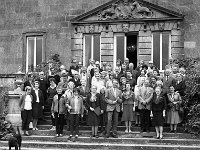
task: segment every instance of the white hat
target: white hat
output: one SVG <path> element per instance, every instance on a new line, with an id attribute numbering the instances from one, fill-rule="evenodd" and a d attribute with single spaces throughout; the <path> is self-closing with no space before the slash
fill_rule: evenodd
<path id="1" fill-rule="evenodd" d="M 66 70 L 62 70 L 61 73 L 61 75 L 66 74 L 67 74 Z"/>
<path id="2" fill-rule="evenodd" d="M 65 69 L 65 67 L 66 66 L 62 65 L 60 67 L 61 70 Z"/>
<path id="3" fill-rule="evenodd" d="M 77 71 L 73 69 L 71 71 L 73 75 L 78 74 L 78 71 Z"/>
<path id="4" fill-rule="evenodd" d="M 125 60 L 130 60 L 127 58 L 125 58 Z"/>
<path id="5" fill-rule="evenodd" d="M 96 61 L 95 64 L 100 64 L 99 61 Z"/>

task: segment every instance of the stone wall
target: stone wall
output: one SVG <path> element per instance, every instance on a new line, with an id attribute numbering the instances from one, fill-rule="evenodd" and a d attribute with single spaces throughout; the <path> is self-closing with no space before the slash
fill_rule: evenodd
<path id="1" fill-rule="evenodd" d="M 46 31 L 47 35 L 46 42 L 46 58 L 48 59 L 50 55 L 55 54 L 55 53 L 60 54 L 61 62 L 69 68 L 71 60 L 73 54 L 77 55 L 81 54 L 72 47 L 71 36 L 72 28 L 70 23 L 70 19 L 109 1 L 111 0 L 0 0 L 0 63 L 1 73 L 11 73 L 16 72 L 19 66 L 22 66 L 23 48 L 23 44 L 22 33 L 30 31 L 37 31 L 41 30 Z M 198 50 L 200 47 L 200 17 L 199 13 L 200 9 L 200 0 L 145 0 L 150 2 L 169 9 L 183 13 L 185 17 L 184 23 L 180 25 L 182 29 L 181 34 L 185 35 L 181 39 L 183 45 L 185 50 L 185 55 L 191 57 L 200 57 L 200 51 Z M 173 41 L 174 47 L 173 51 L 178 52 L 182 46 L 176 44 L 176 39 L 181 38 L 174 34 Z M 79 47 L 82 48 L 80 43 Z"/>
<path id="2" fill-rule="evenodd" d="M 185 15 L 183 23 L 180 26 L 182 30 L 181 31 L 183 35 L 183 38 L 179 37 L 174 37 L 173 41 L 174 40 L 178 40 L 176 39 L 181 38 L 182 44 L 183 42 L 185 55 L 187 57 L 192 57 L 197 58 L 195 57 L 200 57 L 200 50 L 199 52 L 200 46 L 200 22 L 200 13 L 199 15 L 200 9 L 200 1 L 198 0 L 145 0 L 147 1 L 155 4 L 175 11 L 180 12 L 184 15 Z M 175 50 L 173 51 L 177 51 L 181 50 L 177 47 L 173 49 Z"/>
<path id="3" fill-rule="evenodd" d="M 22 34 L 26 32 L 37 31 L 41 30 L 47 32 L 46 45 L 46 57 L 47 61 L 52 54 L 60 54 L 60 56 L 62 63 L 69 67 L 71 62 L 71 33 L 72 29 L 70 23 L 70 19 L 102 4 L 110 0 L 0 0 L 0 69 L 0 74 L 5 74 L 16 72 L 21 65 L 22 67 L 23 47 L 23 43 Z"/>

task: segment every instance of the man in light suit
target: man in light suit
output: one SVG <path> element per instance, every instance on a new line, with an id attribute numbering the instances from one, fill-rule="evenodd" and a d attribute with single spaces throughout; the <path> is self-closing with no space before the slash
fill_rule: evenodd
<path id="1" fill-rule="evenodd" d="M 107 104 L 107 108 L 106 109 L 108 117 L 107 124 L 106 136 L 108 139 L 110 135 L 111 125 L 112 127 L 112 136 L 116 138 L 117 138 L 117 129 L 118 121 L 118 117 L 120 110 L 120 106 L 122 102 L 122 94 L 121 90 L 118 89 L 118 82 L 117 80 L 113 80 L 113 88 L 108 89 L 105 94 L 105 100 Z"/>
<path id="2" fill-rule="evenodd" d="M 144 86 L 143 86 L 139 88 L 138 101 L 139 101 L 138 108 L 140 113 L 141 121 L 141 132 L 149 132 L 150 128 L 150 118 L 151 102 L 151 98 L 152 100 L 154 90 L 149 85 L 149 81 L 147 78 L 144 83 Z"/>

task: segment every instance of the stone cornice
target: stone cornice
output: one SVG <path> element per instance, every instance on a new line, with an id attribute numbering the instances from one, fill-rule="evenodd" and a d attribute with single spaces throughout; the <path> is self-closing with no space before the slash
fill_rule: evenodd
<path id="1" fill-rule="evenodd" d="M 156 18 L 146 17 L 142 18 L 126 19 L 117 19 L 99 20 L 87 21 L 83 21 L 84 19 L 91 16 L 96 15 L 100 12 L 104 11 L 105 10 L 113 7 L 113 4 L 115 4 L 122 1 L 118 0 L 113 0 L 100 6 L 94 9 L 76 17 L 71 20 L 72 25 L 73 24 L 77 24 L 82 23 L 80 24 L 91 23 L 103 23 L 120 22 L 132 22 L 149 21 L 167 20 L 182 20 L 184 17 L 184 15 L 157 5 L 147 2 L 143 0 L 137 1 L 139 0 L 133 0 L 130 2 L 137 2 L 138 4 L 142 4 L 142 6 L 146 6 L 151 9 L 153 9 L 160 12 L 165 14 L 171 17 Z"/>

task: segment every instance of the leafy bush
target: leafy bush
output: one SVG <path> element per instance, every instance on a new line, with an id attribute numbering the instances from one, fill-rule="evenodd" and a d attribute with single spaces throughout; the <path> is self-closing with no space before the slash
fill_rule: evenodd
<path id="1" fill-rule="evenodd" d="M 44 71 L 46 74 L 50 71 L 49 70 L 53 72 L 54 73 L 60 72 L 59 71 L 59 67 L 60 69 L 61 62 L 59 58 L 59 55 L 57 54 L 55 54 L 51 56 L 50 60 L 46 62 L 42 62 L 38 65 L 37 66 L 35 69 L 36 72 Z"/>
<path id="2" fill-rule="evenodd" d="M 47 75 L 48 77 L 49 70 L 54 74 L 58 73 L 60 71 L 59 69 L 61 65 L 61 60 L 60 62 L 59 54 L 54 54 L 54 56 L 53 54 L 47 62 L 41 62 L 41 63 L 37 65 L 35 69 L 32 69 L 33 72 L 32 72 L 35 80 L 36 79 L 38 78 L 38 74 L 40 71 L 44 71 L 45 75 Z M 25 80 L 28 78 L 26 75 Z"/>
<path id="3" fill-rule="evenodd" d="M 198 58 L 195 59 L 191 58 L 184 58 L 186 59 L 182 59 L 176 60 L 173 62 L 179 65 L 179 67 L 184 67 L 186 70 L 186 86 L 185 95 L 183 98 L 183 107 L 185 111 L 185 116 L 184 120 L 185 130 L 190 133 L 199 134 L 200 132 L 200 59 Z"/>
<path id="4" fill-rule="evenodd" d="M 14 130 L 11 124 L 12 123 L 10 123 L 7 121 L 5 121 L 5 116 L 1 115 L 0 118 L 0 140 L 5 140 L 6 135 L 14 132 Z"/>

